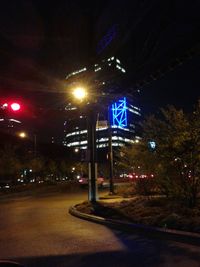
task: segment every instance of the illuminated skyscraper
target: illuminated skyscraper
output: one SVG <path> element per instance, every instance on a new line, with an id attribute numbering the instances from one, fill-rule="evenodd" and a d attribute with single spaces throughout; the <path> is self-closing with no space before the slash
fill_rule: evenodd
<path id="1" fill-rule="evenodd" d="M 98 73 L 95 77 L 96 84 L 100 85 L 98 91 L 102 100 L 100 103 L 101 108 L 98 117 L 96 129 L 97 144 L 97 148 L 101 149 L 108 147 L 109 133 L 108 129 L 109 125 L 108 121 L 110 121 L 112 138 L 112 147 L 118 147 L 140 141 L 140 136 L 138 132 L 137 125 L 141 117 L 141 111 L 137 104 L 138 102 L 137 96 L 132 97 L 124 95 L 123 97 L 117 97 L 117 95 L 122 95 L 121 92 L 127 92 L 124 89 L 126 85 L 125 80 L 126 70 L 121 64 L 120 60 L 114 57 L 102 60 L 101 64 L 94 64 L 92 71 L 85 67 L 77 71 L 68 74 L 66 78 L 69 83 L 73 83 L 76 78 L 82 81 L 86 80 L 90 77 L 92 72 L 95 74 Z M 65 129 L 65 134 L 63 144 L 65 146 L 76 149 L 87 149 L 87 121 L 86 114 L 83 112 L 77 116 L 71 117 L 66 120 L 64 125 Z M 71 111 L 75 111 L 77 108 L 70 103 L 66 106 L 66 110 Z M 114 99 L 107 107 L 104 100 L 104 99 L 108 98 L 112 99 L 113 92 L 115 95 Z"/>

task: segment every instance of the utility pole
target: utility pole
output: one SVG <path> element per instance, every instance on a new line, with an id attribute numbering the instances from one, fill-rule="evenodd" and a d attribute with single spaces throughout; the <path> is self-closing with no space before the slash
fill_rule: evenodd
<path id="1" fill-rule="evenodd" d="M 114 194 L 113 176 L 113 156 L 112 139 L 112 130 L 110 118 L 110 110 L 108 105 L 108 141 L 109 139 L 108 143 L 108 147 L 109 151 L 108 152 L 109 168 L 109 192 L 111 195 Z"/>
<path id="2" fill-rule="evenodd" d="M 34 134 L 34 155 L 35 159 L 37 155 L 37 136 L 38 135 Z"/>
<path id="3" fill-rule="evenodd" d="M 88 126 L 88 143 L 89 163 L 88 167 L 89 171 L 89 191 L 88 193 L 89 201 L 94 203 L 98 200 L 97 187 L 96 180 L 97 182 L 97 166 L 96 147 L 96 127 L 97 117 L 97 113 L 95 109 L 95 103 L 94 105 L 90 104 L 91 105 L 89 108 L 87 120 Z"/>

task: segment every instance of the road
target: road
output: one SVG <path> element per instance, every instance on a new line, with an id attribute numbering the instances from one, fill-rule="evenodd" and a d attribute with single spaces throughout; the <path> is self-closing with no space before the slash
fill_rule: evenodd
<path id="1" fill-rule="evenodd" d="M 29 196 L 19 197 L 13 197 L 5 199 L 0 198 L 0 258 L 15 260 L 29 267 L 37 266 L 64 267 L 98 267 L 102 266 L 117 267 L 136 267 L 147 266 L 172 267 L 176 266 L 187 267 L 189 266 L 194 267 L 200 266 L 200 248 L 195 246 L 186 244 L 149 239 L 135 235 L 129 235 L 119 231 L 108 228 L 108 227 L 81 220 L 68 214 L 68 208 L 72 205 L 86 199 L 86 192 L 78 192 L 80 193 L 60 194 L 53 194 L 42 196 L 33 197 Z"/>

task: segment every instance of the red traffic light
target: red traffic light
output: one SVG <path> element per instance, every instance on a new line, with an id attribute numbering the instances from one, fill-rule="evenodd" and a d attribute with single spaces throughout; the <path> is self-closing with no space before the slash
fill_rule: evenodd
<path id="1" fill-rule="evenodd" d="M 12 103 L 10 106 L 13 111 L 19 111 L 21 108 L 20 104 L 16 103 Z"/>

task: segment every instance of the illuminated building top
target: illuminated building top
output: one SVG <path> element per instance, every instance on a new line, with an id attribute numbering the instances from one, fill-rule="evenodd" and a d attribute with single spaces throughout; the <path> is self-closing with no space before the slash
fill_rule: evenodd
<path id="1" fill-rule="evenodd" d="M 94 72 L 98 72 L 104 70 L 108 71 L 108 68 L 112 69 L 113 68 L 119 72 L 120 73 L 126 73 L 126 72 L 125 68 L 121 65 L 121 63 L 119 59 L 113 56 L 111 57 L 103 60 L 99 63 L 98 64 L 94 64 L 92 69 Z M 66 76 L 66 80 L 75 76 L 83 73 L 87 71 L 89 69 L 85 67 L 84 67 L 80 69 L 72 72 L 70 73 Z"/>

